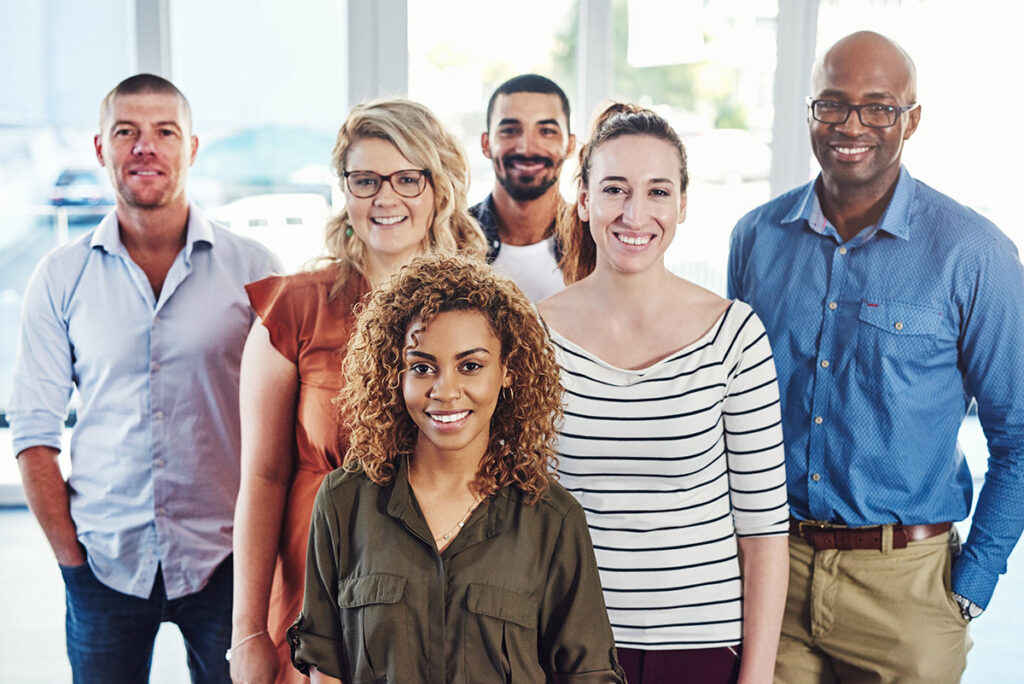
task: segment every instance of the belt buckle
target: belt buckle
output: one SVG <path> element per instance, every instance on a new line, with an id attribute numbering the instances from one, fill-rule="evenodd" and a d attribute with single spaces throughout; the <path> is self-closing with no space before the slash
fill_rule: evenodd
<path id="1" fill-rule="evenodd" d="M 817 532 L 840 528 L 842 526 L 831 523 L 827 521 L 805 520 L 800 520 L 798 523 L 798 532 L 800 536 L 804 536 L 805 530 L 808 530 Z"/>

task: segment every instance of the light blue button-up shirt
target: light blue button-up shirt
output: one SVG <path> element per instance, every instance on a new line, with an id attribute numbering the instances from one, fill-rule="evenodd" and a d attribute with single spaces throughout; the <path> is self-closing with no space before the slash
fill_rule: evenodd
<path id="1" fill-rule="evenodd" d="M 953 569 L 953 589 L 984 608 L 1024 526 L 1024 273 L 1014 244 L 989 221 L 915 179 L 902 169 L 894 194 L 880 221 L 846 242 L 823 215 L 812 183 L 783 195 L 742 217 L 733 234 L 729 268 L 729 295 L 750 303 L 767 328 L 775 357 L 782 403 L 790 505 L 795 517 L 864 526 L 891 523 L 919 524 L 962 520 L 970 513 L 973 480 L 956 438 L 973 396 L 990 450 L 989 467 L 967 542 Z"/>
<path id="2" fill-rule="evenodd" d="M 111 213 L 89 234 L 48 254 L 38 266 L 26 290 L 9 416 L 16 454 L 33 445 L 58 448 L 72 387 L 78 387 L 82 402 L 71 441 L 70 512 L 91 567 L 100 581 L 121 593 L 148 598 L 160 565 L 170 599 L 198 592 L 231 550 L 233 509 L 239 482 L 239 366 L 243 345 L 254 318 L 243 285 L 279 270 L 279 261 L 261 245 L 208 222 L 194 205 L 190 207 L 186 244 L 169 269 L 158 300 L 143 270 L 133 262 L 120 238 L 116 213 Z"/>

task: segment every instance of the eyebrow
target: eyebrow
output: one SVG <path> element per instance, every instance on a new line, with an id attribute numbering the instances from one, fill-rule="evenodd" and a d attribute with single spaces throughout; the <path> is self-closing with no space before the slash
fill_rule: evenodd
<path id="1" fill-rule="evenodd" d="M 175 121 L 171 120 L 159 121 L 154 124 L 155 127 L 174 127 L 181 130 L 181 126 Z M 117 120 L 111 124 L 111 128 L 113 128 L 122 125 L 127 125 L 135 127 L 139 127 L 139 124 L 133 121 L 127 120 Z"/>
<path id="2" fill-rule="evenodd" d="M 871 99 L 875 100 L 880 99 L 888 99 L 899 100 L 894 94 L 887 92 L 872 92 L 864 94 L 864 99 Z M 823 90 L 816 99 L 829 98 L 844 98 L 848 96 L 845 92 L 836 90 Z"/>
<path id="3" fill-rule="evenodd" d="M 434 355 L 413 349 L 406 350 L 406 356 L 412 356 L 426 359 L 432 361 L 437 361 L 437 359 Z M 482 347 L 478 347 L 458 353 L 455 358 L 460 359 L 475 353 L 485 353 L 490 354 L 489 350 Z"/>
<path id="4" fill-rule="evenodd" d="M 670 178 L 658 178 L 653 178 L 648 181 L 648 185 L 661 184 L 666 184 L 673 185 L 674 183 Z M 628 179 L 622 176 L 606 176 L 601 179 L 600 182 L 628 182 Z"/>
<path id="5" fill-rule="evenodd" d="M 498 126 L 509 125 L 521 125 L 522 123 L 521 119 L 508 117 L 509 118 L 503 118 L 498 121 Z M 554 118 L 538 120 L 535 125 L 552 125 L 560 128 L 561 126 L 560 122 Z"/>

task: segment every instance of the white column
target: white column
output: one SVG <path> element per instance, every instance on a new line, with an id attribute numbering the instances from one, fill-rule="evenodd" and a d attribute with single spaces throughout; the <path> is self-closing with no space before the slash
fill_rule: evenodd
<path id="1" fill-rule="evenodd" d="M 348 0 L 348 93 L 350 106 L 366 100 L 384 96 L 406 96 L 408 91 L 408 16 L 406 0 Z"/>
<path id="2" fill-rule="evenodd" d="M 811 152 L 806 117 L 805 97 L 809 94 L 809 82 L 816 48 L 818 0 L 779 0 L 777 27 L 777 60 L 775 77 L 772 164 L 770 178 L 771 195 L 774 197 L 808 180 L 809 163 Z"/>
<path id="3" fill-rule="evenodd" d="M 135 11 L 137 71 L 141 73 L 151 73 L 172 80 L 170 39 L 169 0 L 135 0 Z"/>
<path id="4" fill-rule="evenodd" d="M 591 121 L 599 104 L 609 97 L 611 70 L 612 13 L 610 0 L 579 0 L 579 15 L 577 49 L 577 74 L 578 94 L 575 109 L 573 129 L 582 142 L 586 141 Z"/>

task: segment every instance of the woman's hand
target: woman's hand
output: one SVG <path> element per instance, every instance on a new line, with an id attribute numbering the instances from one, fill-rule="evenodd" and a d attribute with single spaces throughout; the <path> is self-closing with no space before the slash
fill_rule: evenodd
<path id="1" fill-rule="evenodd" d="M 265 632 L 231 650 L 230 671 L 231 681 L 235 684 L 274 684 L 278 671 L 278 665 L 277 652 L 269 635 Z"/>

